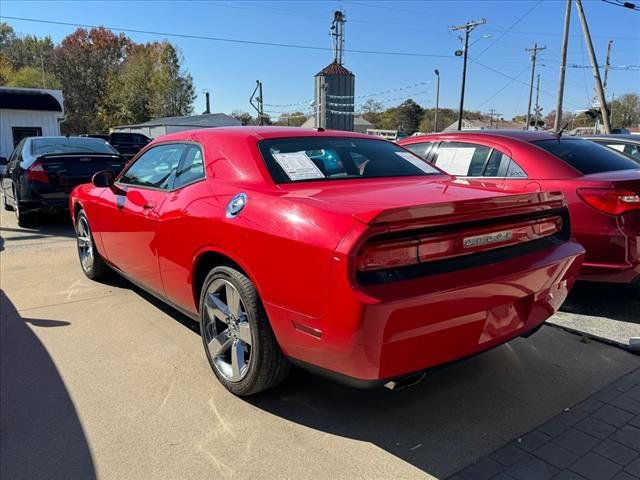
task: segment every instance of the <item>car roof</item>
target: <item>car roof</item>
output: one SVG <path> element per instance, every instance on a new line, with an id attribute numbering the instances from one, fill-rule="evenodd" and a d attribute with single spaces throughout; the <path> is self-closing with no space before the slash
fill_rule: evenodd
<path id="1" fill-rule="evenodd" d="M 640 136 L 636 135 L 628 134 L 601 134 L 597 135 L 589 135 L 581 136 L 581 138 L 589 139 L 590 140 L 594 139 L 613 140 L 617 140 L 630 141 L 640 143 Z"/>
<path id="2" fill-rule="evenodd" d="M 274 138 L 293 137 L 302 137 L 315 136 L 361 138 L 376 139 L 380 140 L 379 137 L 348 131 L 329 130 L 309 128 L 293 127 L 267 126 L 236 126 L 234 127 L 219 127 L 198 129 L 179 132 L 161 136 L 156 139 L 156 141 L 169 141 L 173 140 L 198 139 L 222 137 L 229 138 L 234 137 L 238 139 L 252 137 L 258 140 Z"/>
<path id="3" fill-rule="evenodd" d="M 472 130 L 450 131 L 445 131 L 437 133 L 405 138 L 397 142 L 401 144 L 407 142 L 427 138 L 441 138 L 447 136 L 462 136 L 470 138 L 476 137 L 500 139 L 501 138 L 508 138 L 528 142 L 540 140 L 546 140 L 557 139 L 557 135 L 553 133 L 544 131 L 509 130 Z"/>

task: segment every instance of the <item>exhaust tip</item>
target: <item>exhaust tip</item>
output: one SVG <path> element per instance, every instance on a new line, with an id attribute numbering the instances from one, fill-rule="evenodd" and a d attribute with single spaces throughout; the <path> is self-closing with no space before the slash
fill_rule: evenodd
<path id="1" fill-rule="evenodd" d="M 421 372 L 416 374 L 410 375 L 399 379 L 390 381 L 383 385 L 390 390 L 399 390 L 413 386 L 417 385 L 419 383 L 425 378 L 426 374 L 425 372 Z"/>

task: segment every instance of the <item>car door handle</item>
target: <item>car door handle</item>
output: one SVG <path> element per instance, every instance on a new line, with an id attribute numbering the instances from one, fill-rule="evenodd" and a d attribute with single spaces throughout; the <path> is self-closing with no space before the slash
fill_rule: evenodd
<path id="1" fill-rule="evenodd" d="M 155 208 L 156 204 L 155 202 L 147 202 L 142 206 L 144 214 L 148 214 L 149 213 Z"/>

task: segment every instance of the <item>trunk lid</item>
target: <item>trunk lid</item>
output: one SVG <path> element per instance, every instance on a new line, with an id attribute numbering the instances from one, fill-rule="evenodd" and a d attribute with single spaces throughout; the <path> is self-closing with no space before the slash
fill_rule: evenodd
<path id="1" fill-rule="evenodd" d="M 285 196 L 329 210 L 350 215 L 369 225 L 386 225 L 392 230 L 442 225 L 532 213 L 537 213 L 562 207 L 564 203 L 561 193 L 536 192 L 513 194 L 507 194 L 500 190 L 492 190 L 472 184 L 463 180 L 454 180 L 450 177 L 438 175 L 424 180 L 408 179 L 397 179 L 318 182 L 284 186 Z"/>
<path id="2" fill-rule="evenodd" d="M 73 154 L 66 153 L 60 154 L 40 155 L 35 161 L 40 163 L 44 171 L 48 176 L 50 185 L 69 192 L 76 186 L 80 184 L 90 182 L 93 175 L 97 172 L 103 170 L 112 170 L 118 173 L 125 166 L 125 159 L 118 155 L 114 154 L 85 153 Z"/>

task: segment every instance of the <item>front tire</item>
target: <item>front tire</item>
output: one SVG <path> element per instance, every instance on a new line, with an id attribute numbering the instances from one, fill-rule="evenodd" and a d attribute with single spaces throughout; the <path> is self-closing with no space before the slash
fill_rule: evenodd
<path id="1" fill-rule="evenodd" d="M 253 283 L 244 274 L 233 268 L 223 266 L 212 269 L 205 279 L 200 298 L 200 320 L 201 334 L 206 355 L 210 365 L 218 379 L 228 391 L 239 396 L 252 395 L 274 387 L 283 381 L 289 372 L 290 366 L 278 345 L 268 319 Z"/>
<path id="2" fill-rule="evenodd" d="M 96 248 L 87 217 L 84 210 L 80 210 L 76 218 L 76 225 L 77 245 L 79 258 L 82 269 L 86 276 L 93 280 L 97 280 L 106 276 L 109 272 L 109 268 L 100 255 Z"/>

